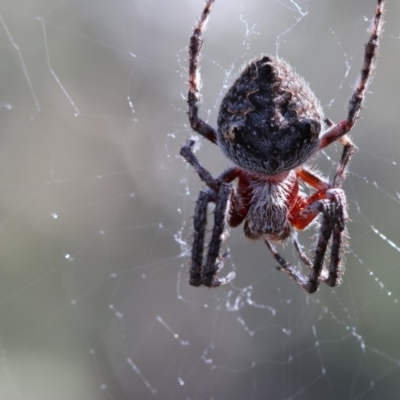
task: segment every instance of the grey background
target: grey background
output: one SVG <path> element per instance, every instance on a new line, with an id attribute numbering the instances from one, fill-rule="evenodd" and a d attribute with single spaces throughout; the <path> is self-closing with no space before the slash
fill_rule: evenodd
<path id="1" fill-rule="evenodd" d="M 240 228 L 232 232 L 228 242 L 232 254 L 223 272 L 235 269 L 238 276 L 232 284 L 215 290 L 191 288 L 187 282 L 187 254 L 191 238 L 191 216 L 201 183 L 177 155 L 181 144 L 191 135 L 185 112 L 186 48 L 192 27 L 203 6 L 202 0 L 160 1 L 0 1 L 1 81 L 0 102 L 0 397 L 10 399 L 352 399 L 397 399 L 399 377 L 399 250 L 399 109 L 400 15 L 398 2 L 389 1 L 377 72 L 353 138 L 358 148 L 345 187 L 350 204 L 349 247 L 344 285 L 334 290 L 324 287 L 314 296 L 305 295 L 288 277 L 274 270 L 275 263 L 263 244 L 247 242 Z M 361 64 L 366 33 L 375 5 L 375 1 L 239 1 L 217 0 L 206 33 L 202 63 L 203 97 L 202 116 L 214 125 L 220 100 L 243 63 L 262 53 L 278 54 L 290 62 L 305 77 L 321 101 L 328 116 L 337 122 L 345 116 L 346 104 Z M 216 175 L 230 164 L 215 147 L 203 141 L 197 156 Z M 314 162 L 326 175 L 332 174 L 340 149 L 334 146 Z M 290 244 L 283 251 L 290 261 L 298 262 Z M 299 237 L 307 245 L 314 231 L 308 231 Z"/>

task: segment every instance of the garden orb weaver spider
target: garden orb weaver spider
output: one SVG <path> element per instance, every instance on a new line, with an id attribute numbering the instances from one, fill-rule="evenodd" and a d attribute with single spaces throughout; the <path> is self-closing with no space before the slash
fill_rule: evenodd
<path id="1" fill-rule="evenodd" d="M 243 223 L 245 236 L 253 240 L 260 239 L 264 241 L 283 270 L 310 294 L 316 292 L 321 280 L 333 288 L 341 283 L 344 271 L 343 256 L 345 245 L 344 241 L 348 216 L 346 196 L 342 186 L 347 174 L 348 164 L 354 152 L 354 145 L 347 135 L 353 127 L 359 115 L 375 67 L 383 24 L 384 0 L 377 0 L 376 9 L 365 48 L 363 66 L 349 101 L 346 119 L 336 124 L 325 117 L 320 103 L 303 78 L 297 75 L 289 64 L 277 57 L 264 55 L 248 63 L 221 102 L 217 131 L 198 116 L 199 104 L 201 100 L 199 63 L 203 31 L 215 0 L 207 0 L 201 16 L 190 39 L 189 52 L 189 66 L 188 115 L 192 129 L 211 142 L 218 145 L 221 150 L 235 165 L 215 178 L 202 166 L 192 151 L 194 141 L 189 139 L 179 152 L 194 169 L 206 186 L 200 192 L 194 212 L 194 234 L 190 265 L 190 285 L 197 286 L 217 287 L 230 281 L 236 276 L 233 272 L 222 278 L 217 276 L 218 271 L 222 268 L 227 252 L 221 254 L 220 247 L 227 235 L 228 227 L 234 228 Z M 287 239 L 294 229 L 302 230 L 308 227 L 319 216 L 319 230 L 312 260 L 303 252 L 295 234 L 292 240 L 300 257 L 311 273 L 306 276 L 280 256 L 271 242 L 281 242 Z M 323 178 L 305 165 L 318 151 L 337 141 L 343 145 L 342 155 L 335 174 L 331 182 Z M 204 244 L 207 224 L 207 207 L 209 203 L 215 203 L 213 228 L 208 246 Z M 309 197 L 301 190 L 300 180 L 315 191 Z"/>

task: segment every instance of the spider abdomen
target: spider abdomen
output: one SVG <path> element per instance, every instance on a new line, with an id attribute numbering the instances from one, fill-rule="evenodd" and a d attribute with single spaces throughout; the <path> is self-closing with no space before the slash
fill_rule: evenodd
<path id="1" fill-rule="evenodd" d="M 218 120 L 218 144 L 228 158 L 241 167 L 249 171 L 271 175 L 280 174 L 297 167 L 305 162 L 318 148 L 319 135 L 324 122 L 324 115 L 318 100 L 303 79 L 299 77 L 287 63 L 281 59 L 269 56 L 264 56 L 249 63 L 224 97 L 220 108 Z"/>

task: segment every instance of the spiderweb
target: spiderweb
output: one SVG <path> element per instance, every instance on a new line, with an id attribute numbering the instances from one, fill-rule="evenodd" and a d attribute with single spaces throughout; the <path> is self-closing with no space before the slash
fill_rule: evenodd
<path id="1" fill-rule="evenodd" d="M 182 143 L 192 135 L 185 113 L 186 48 L 192 27 L 204 3 L 200 0 L 176 3 L 157 1 L 1 1 L 0 5 L 1 89 L 0 183 L 1 187 L 0 242 L 0 397 L 10 399 L 397 399 L 400 374 L 400 286 L 400 211 L 399 102 L 400 84 L 397 75 L 400 59 L 399 4 L 389 1 L 377 72 L 361 117 L 352 133 L 357 149 L 344 187 L 350 204 L 349 248 L 343 285 L 333 290 L 323 285 L 318 293 L 310 297 L 275 267 L 276 263 L 263 244 L 247 242 L 240 228 L 232 231 L 228 243 L 231 253 L 223 272 L 235 270 L 237 277 L 231 284 L 214 290 L 190 287 L 187 282 L 187 257 L 191 241 L 191 218 L 201 182 L 177 154 Z M 345 106 L 361 64 L 366 33 L 376 1 L 339 2 L 307 0 L 231 1 L 217 0 L 208 25 L 202 59 L 203 97 L 201 116 L 214 126 L 220 100 L 243 64 L 261 53 L 278 54 L 290 62 L 309 81 L 331 119 L 338 121 L 345 116 Z M 215 176 L 230 165 L 214 145 L 201 141 L 196 155 Z M 314 162 L 322 172 L 331 177 L 341 150 L 332 146 Z M 282 252 L 293 263 L 299 262 L 290 243 Z M 310 230 L 300 234 L 301 243 L 308 246 L 314 232 Z"/>

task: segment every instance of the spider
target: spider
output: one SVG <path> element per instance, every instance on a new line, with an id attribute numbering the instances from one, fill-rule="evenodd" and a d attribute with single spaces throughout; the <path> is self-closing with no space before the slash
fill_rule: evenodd
<path id="1" fill-rule="evenodd" d="M 228 234 L 228 227 L 234 228 L 244 223 L 244 236 L 254 240 L 262 238 L 280 266 L 276 268 L 284 271 L 310 294 L 318 291 L 320 280 L 333 288 L 341 283 L 344 271 L 343 256 L 346 244 L 347 201 L 342 185 L 346 177 L 349 163 L 354 151 L 354 145 L 348 135 L 358 118 L 376 62 L 383 22 L 384 0 L 377 0 L 376 9 L 365 48 L 363 65 L 348 104 L 347 116 L 344 120 L 336 124 L 324 116 L 320 103 L 303 78 L 298 75 L 288 63 L 278 57 L 263 55 L 247 64 L 226 94 L 220 106 L 216 130 L 198 116 L 201 86 L 199 64 L 203 32 L 215 0 L 206 0 L 206 4 L 190 38 L 189 61 L 188 117 L 193 130 L 219 147 L 225 155 L 234 165 L 215 178 L 203 167 L 192 151 L 195 140 L 189 140 L 182 146 L 180 154 L 192 166 L 206 186 L 200 192 L 194 212 L 194 236 L 191 254 L 189 283 L 194 286 L 216 287 L 231 281 L 235 276 L 234 271 L 223 277 L 216 276 L 228 254 L 220 249 Z M 343 147 L 341 158 L 332 181 L 328 181 L 306 165 L 312 156 L 332 143 L 339 141 Z M 276 250 L 272 242 L 283 242 L 291 236 L 300 259 L 310 271 L 309 277 L 285 260 Z M 319 224 L 318 235 L 311 260 L 303 250 L 293 230 L 303 230 L 318 220 Z M 207 222 L 207 208 L 209 203 L 214 203 L 214 222 L 209 243 L 205 246 Z M 302 188 L 304 184 L 314 191 L 308 197 Z"/>

